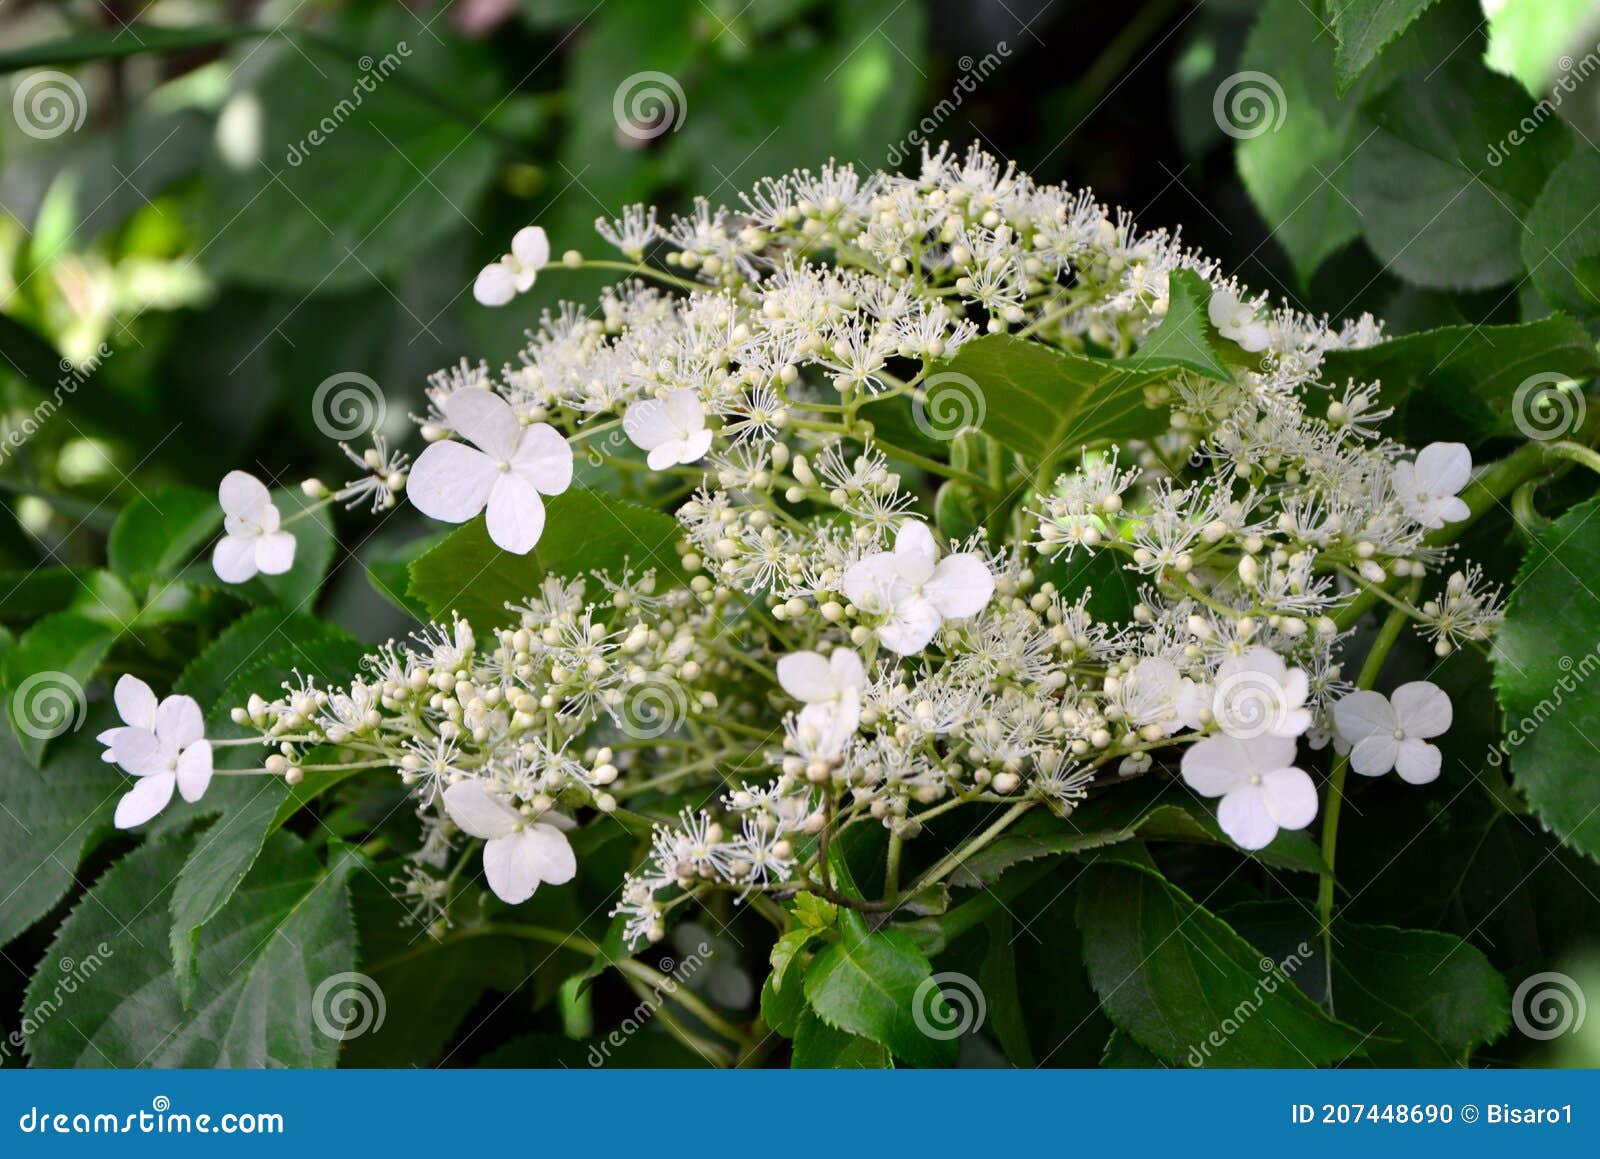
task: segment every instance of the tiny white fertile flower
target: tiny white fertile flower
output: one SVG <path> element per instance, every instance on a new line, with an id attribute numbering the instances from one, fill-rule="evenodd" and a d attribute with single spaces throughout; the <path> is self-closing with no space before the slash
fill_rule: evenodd
<path id="1" fill-rule="evenodd" d="M 1269 344 L 1271 336 L 1270 325 L 1258 320 L 1255 307 L 1243 301 L 1231 289 L 1214 289 L 1208 305 L 1208 315 L 1212 324 L 1224 338 L 1231 340 L 1246 352 L 1258 352 Z"/>
<path id="2" fill-rule="evenodd" d="M 974 616 L 988 603 L 996 587 L 994 578 L 980 555 L 958 552 L 938 561 L 936 544 L 925 523 L 912 520 L 901 525 L 893 552 L 870 554 L 851 566 L 844 575 L 844 593 L 862 612 L 887 618 L 878 628 L 878 637 L 888 649 L 903 655 L 919 652 L 929 644 L 945 620 Z"/>
<path id="3" fill-rule="evenodd" d="M 513 237 L 511 251 L 483 269 L 476 278 L 473 289 L 475 299 L 485 306 L 498 307 L 507 304 L 518 294 L 525 292 L 535 284 L 537 272 L 549 263 L 550 249 L 547 235 L 541 227 L 531 226 L 519 230 Z"/>
<path id="4" fill-rule="evenodd" d="M 1449 730 L 1454 711 L 1448 695 L 1432 682 L 1416 681 L 1399 686 L 1389 698 L 1373 691 L 1360 690 L 1345 697 L 1332 706 L 1338 733 L 1353 746 L 1350 750 L 1350 768 L 1365 776 L 1381 776 L 1392 770 L 1410 784 L 1426 784 L 1438 778 L 1442 762 L 1441 750 L 1426 741 Z"/>
<path id="5" fill-rule="evenodd" d="M 120 800 L 114 814 L 114 826 L 124 829 L 139 825 L 158 814 L 169 803 L 175 787 L 190 804 L 201 799 L 213 775 L 213 758 L 210 743 L 204 739 L 203 718 L 198 703 L 190 696 L 170 696 L 160 702 L 145 681 L 124 674 L 115 686 L 114 699 L 124 725 L 101 733 L 98 738 L 107 748 L 102 760 L 115 763 L 139 780 Z"/>
<path id="6" fill-rule="evenodd" d="M 634 445 L 648 452 L 647 463 L 652 470 L 661 470 L 676 465 L 693 463 L 704 457 L 710 446 L 712 434 L 707 428 L 704 408 L 693 390 L 679 387 L 669 392 L 665 399 L 649 398 L 636 402 L 628 408 L 623 421 L 624 430 Z"/>
<path id="7" fill-rule="evenodd" d="M 540 884 L 562 884 L 575 877 L 576 863 L 570 843 L 560 826 L 571 822 L 552 813 L 532 822 L 476 781 L 467 780 L 452 785 L 443 794 L 443 804 L 452 821 L 467 835 L 485 840 L 483 863 L 488 882 L 495 895 L 509 904 L 519 904 L 532 896 Z"/>
<path id="8" fill-rule="evenodd" d="M 247 472 L 236 470 L 228 473 L 219 486 L 219 501 L 224 513 L 224 536 L 213 551 L 213 567 L 218 577 L 228 583 L 243 583 L 259 573 L 270 575 L 284 574 L 293 566 L 297 542 L 292 534 L 280 529 L 281 516 L 266 486 Z"/>
<path id="9" fill-rule="evenodd" d="M 1406 512 L 1422 526 L 1432 529 L 1441 529 L 1448 523 L 1466 519 L 1470 513 L 1469 506 L 1457 496 L 1469 481 L 1472 463 L 1469 449 L 1462 443 L 1432 443 L 1419 452 L 1414 463 L 1402 461 L 1393 466 L 1393 484 L 1395 493 Z"/>
<path id="10" fill-rule="evenodd" d="M 861 697 L 865 684 L 865 670 L 859 655 L 854 650 L 838 648 L 828 658 L 810 650 L 782 656 L 777 665 L 778 680 L 784 690 L 805 704 L 796 721 L 796 733 L 811 756 L 837 757 L 859 726 Z"/>
<path id="11" fill-rule="evenodd" d="M 491 539 L 504 550 L 520 555 L 532 550 L 542 533 L 546 516 L 540 495 L 558 495 L 569 487 L 573 470 L 572 448 L 550 424 L 540 423 L 523 429 L 510 403 L 488 390 L 468 387 L 449 396 L 443 404 L 444 415 L 455 431 L 476 446 L 448 439 L 433 443 L 420 454 L 407 481 L 407 492 L 414 505 L 428 517 L 457 524 L 471 519 L 487 508 L 487 528 Z"/>
<path id="12" fill-rule="evenodd" d="M 1266 734 L 1247 739 L 1221 735 L 1199 741 L 1185 752 L 1180 765 L 1184 781 L 1201 796 L 1220 798 L 1217 816 L 1223 831 L 1242 848 L 1253 851 L 1267 846 L 1281 829 L 1304 829 L 1315 817 L 1318 805 L 1315 787 L 1309 775 L 1294 765 L 1297 744 L 1291 739 Z"/>
<path id="13" fill-rule="evenodd" d="M 1312 714 L 1304 706 L 1309 694 L 1309 679 L 1303 670 L 1289 668 L 1279 654 L 1265 647 L 1253 646 L 1240 656 L 1229 658 L 1217 670 L 1211 707 L 1213 717 L 1224 733 L 1243 739 L 1264 735 L 1293 739 L 1306 732 L 1312 725 Z"/>

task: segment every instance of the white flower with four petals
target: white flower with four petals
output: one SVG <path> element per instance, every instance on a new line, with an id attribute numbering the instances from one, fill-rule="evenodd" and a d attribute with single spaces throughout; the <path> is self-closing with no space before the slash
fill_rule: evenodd
<path id="1" fill-rule="evenodd" d="M 848 568 L 843 579 L 844 592 L 860 611 L 883 619 L 876 632 L 884 646 L 903 656 L 925 649 L 945 621 L 974 616 L 988 604 L 996 583 L 985 561 L 975 553 L 956 553 L 939 560 L 936 544 L 926 524 L 912 519 L 901 525 L 893 551 L 870 554 Z"/>
<path id="2" fill-rule="evenodd" d="M 147 683 L 130 675 L 123 675 L 114 688 L 114 700 L 124 725 L 104 731 L 97 739 L 108 747 L 101 759 L 118 765 L 139 780 L 120 800 L 114 814 L 115 827 L 126 830 L 156 816 L 170 801 L 175 788 L 190 804 L 201 800 L 213 776 L 213 756 L 210 744 L 204 737 L 204 722 L 196 699 L 178 694 L 159 701 Z"/>
<path id="3" fill-rule="evenodd" d="M 1375 691 L 1359 690 L 1344 697 L 1332 707 L 1338 733 L 1349 746 L 1350 768 L 1365 776 L 1381 776 L 1392 770 L 1410 784 L 1428 784 L 1439 776 L 1443 757 L 1438 747 L 1426 742 L 1450 729 L 1454 711 L 1448 695 L 1432 682 L 1414 681 L 1397 687 L 1389 698 Z"/>
<path id="4" fill-rule="evenodd" d="M 482 857 L 487 882 L 497 897 L 509 904 L 518 904 L 529 899 L 541 884 L 564 884 L 576 875 L 576 861 L 564 829 L 572 826 L 570 819 L 549 812 L 532 821 L 477 781 L 469 780 L 450 785 L 443 794 L 443 806 L 453 822 L 466 834 L 485 841 Z"/>
<path id="5" fill-rule="evenodd" d="M 1470 452 L 1463 443 L 1436 443 L 1421 449 L 1414 462 L 1401 461 L 1394 465 L 1392 479 L 1395 493 L 1405 511 L 1422 526 L 1436 530 L 1450 523 L 1467 519 L 1471 508 L 1457 496 L 1469 481 L 1472 464 Z"/>
<path id="6" fill-rule="evenodd" d="M 1233 342 L 1247 352 L 1260 352 L 1270 343 L 1271 329 L 1269 323 L 1258 320 L 1256 307 L 1240 300 L 1237 294 L 1228 289 L 1214 289 L 1208 304 L 1208 317 L 1221 336 Z"/>
<path id="7" fill-rule="evenodd" d="M 1293 739 L 1265 734 L 1246 739 L 1225 735 L 1211 736 L 1192 745 L 1184 753 L 1180 765 L 1183 779 L 1199 795 L 1220 799 L 1216 818 L 1226 834 L 1244 850 L 1258 850 L 1269 844 L 1281 829 L 1303 829 L 1315 818 L 1319 804 L 1312 777 L 1294 765 L 1297 745 Z"/>
<path id="8" fill-rule="evenodd" d="M 275 575 L 286 573 L 293 565 L 297 542 L 292 534 L 280 529 L 281 517 L 268 489 L 262 482 L 244 471 L 235 470 L 228 473 L 219 486 L 219 501 L 224 513 L 224 535 L 213 552 L 213 568 L 219 578 L 228 583 L 243 583 L 258 574 Z"/>
<path id="9" fill-rule="evenodd" d="M 679 387 L 669 392 L 664 399 L 650 398 L 637 401 L 628 407 L 623 420 L 624 431 L 635 446 L 648 452 L 647 463 L 652 470 L 663 470 L 671 466 L 691 464 L 706 456 L 713 436 L 707 428 L 704 408 L 694 390 Z"/>
<path id="10" fill-rule="evenodd" d="M 529 226 L 519 230 L 513 237 L 511 251 L 481 270 L 474 282 L 473 291 L 475 299 L 482 305 L 496 307 L 509 303 L 516 295 L 528 291 L 535 283 L 538 271 L 549 263 L 550 247 L 546 233 L 541 227 Z"/>

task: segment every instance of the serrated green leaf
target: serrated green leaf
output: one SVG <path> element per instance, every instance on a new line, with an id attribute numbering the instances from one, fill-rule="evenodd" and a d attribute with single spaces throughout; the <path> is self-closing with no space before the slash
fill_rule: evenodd
<path id="1" fill-rule="evenodd" d="M 817 930 L 805 927 L 800 927 L 786 932 L 776 940 L 770 952 L 769 960 L 772 967 L 771 977 L 774 990 L 781 990 L 785 973 L 795 956 L 819 935 Z"/>
<path id="2" fill-rule="evenodd" d="M 215 496 L 194 488 L 175 486 L 156 490 L 133 500 L 120 514 L 110 533 L 107 548 L 109 567 L 121 576 L 131 578 L 140 574 L 164 573 L 178 566 L 209 538 L 222 521 L 222 511 Z"/>
<path id="3" fill-rule="evenodd" d="M 226 691 L 244 672 L 269 656 L 291 650 L 296 643 L 309 637 L 324 636 L 337 630 L 308 616 L 286 613 L 282 608 L 274 606 L 252 611 L 234 621 L 209 644 L 183 671 L 173 685 L 172 692 L 194 697 L 208 713 L 217 708 Z M 258 689 L 264 696 L 274 690 Z"/>
<path id="4" fill-rule="evenodd" d="M 290 611 L 308 611 L 326 576 L 334 557 L 336 545 L 334 528 L 328 506 L 319 507 L 296 488 L 274 490 L 272 498 L 284 521 L 299 516 L 286 530 L 292 532 L 297 543 L 293 564 L 289 571 L 280 575 L 258 575 L 250 585 L 263 589 Z"/>
<path id="5" fill-rule="evenodd" d="M 410 565 L 410 593 L 437 619 L 448 621 L 451 611 L 462 615 L 482 634 L 511 621 L 506 605 L 535 596 L 545 574 L 569 578 L 586 577 L 593 570 L 619 571 L 629 565 L 637 573 L 654 567 L 663 585 L 683 575 L 675 544 L 682 530 L 671 516 L 591 490 L 575 487 L 546 501 L 546 528 L 535 550 L 522 556 L 503 551 L 490 540 L 482 518 L 460 528 Z"/>
<path id="6" fill-rule="evenodd" d="M 955 356 L 940 364 L 940 371 L 964 375 L 974 381 L 984 403 L 982 430 L 1035 464 L 1046 463 L 1096 440 L 1144 437 L 1164 428 L 1164 411 L 1146 404 L 1145 387 L 1170 375 L 1168 370 L 1139 370 L 1101 360 L 1061 352 L 1041 343 L 1001 333 L 978 338 L 964 345 Z"/>
<path id="7" fill-rule="evenodd" d="M 1590 319 L 1600 313 L 1600 279 L 1596 278 L 1593 263 L 1600 255 L 1600 224 L 1593 213 L 1595 188 L 1600 188 L 1600 156 L 1591 148 L 1581 148 L 1552 171 L 1528 214 L 1521 242 L 1521 257 L 1536 288 L 1549 305 Z"/>
<path id="8" fill-rule="evenodd" d="M 50 910 L 72 886 L 82 857 L 110 832 L 116 801 L 133 783 L 121 770 L 100 760 L 101 747 L 94 738 L 103 730 L 119 723 L 109 706 L 98 706 L 87 715 L 77 730 L 54 747 L 42 770 L 31 767 L 12 736 L 0 737 L 0 852 L 6 866 L 7 884 L 0 891 L 0 946 L 4 946 Z"/>
<path id="9" fill-rule="evenodd" d="M 885 1069 L 893 1066 L 888 1051 L 878 1043 L 830 1026 L 822 1018 L 808 1010 L 802 1010 L 799 1014 L 794 1033 L 794 1046 L 791 1065 L 795 1069 Z"/>
<path id="10" fill-rule="evenodd" d="M 930 1037 L 918 1025 L 919 1016 L 932 1026 L 949 1025 L 952 1020 L 945 1000 L 935 985 L 918 989 L 933 973 L 927 958 L 905 934 L 891 928 L 871 931 L 855 911 L 840 912 L 840 940 L 821 949 L 803 976 L 806 999 L 816 1015 L 835 1029 L 863 1037 L 884 1046 L 897 1057 L 922 1067 L 950 1066 L 958 1049 L 954 1040 Z"/>
<path id="11" fill-rule="evenodd" d="M 1338 42 L 1335 60 L 1341 94 L 1348 90 L 1385 47 L 1394 40 L 1437 0 L 1336 0 L 1329 7 L 1329 14 Z"/>
<path id="12" fill-rule="evenodd" d="M 190 851 L 189 838 L 148 843 L 113 865 L 63 923 L 28 991 L 26 1008 L 37 1012 L 26 1043 L 35 1065 L 58 1067 L 327 1067 L 336 1060 L 340 1040 L 329 1034 L 328 995 L 318 989 L 355 969 L 356 942 L 347 883 L 358 861 L 354 852 L 340 848 L 326 869 L 308 846 L 282 833 L 268 845 L 249 880 L 206 931 L 199 950 L 200 973 L 193 1003 L 181 1004 L 166 947 L 167 903 L 173 880 Z M 89 978 L 63 997 L 56 964 L 69 959 L 81 975 L 94 962 Z"/>
<path id="13" fill-rule="evenodd" d="M 1600 779 L 1592 775 L 1596 754 L 1595 737 L 1600 736 L 1600 689 L 1588 677 L 1593 641 L 1600 638 L 1600 599 L 1592 590 L 1600 565 L 1600 501 L 1597 497 L 1574 507 L 1548 527 L 1527 553 L 1512 588 L 1492 652 L 1496 688 L 1505 717 L 1506 741 L 1514 783 L 1541 819 L 1566 844 L 1600 861 Z"/>
<path id="14" fill-rule="evenodd" d="M 37 768 L 42 764 L 47 744 L 83 718 L 87 685 L 118 635 L 118 628 L 72 610 L 46 616 L 34 623 L 0 659 L 9 723 L 25 757 Z"/>
<path id="15" fill-rule="evenodd" d="M 807 891 L 801 891 L 795 895 L 794 904 L 795 915 L 804 926 L 815 931 L 821 931 L 834 925 L 838 917 L 838 906 Z"/>
<path id="16" fill-rule="evenodd" d="M 1220 920 L 1155 871 L 1123 862 L 1101 861 L 1088 868 L 1080 882 L 1077 913 L 1089 975 L 1108 1016 L 1142 1046 L 1168 1061 L 1192 1065 L 1288 1067 L 1314 1066 L 1345 1061 L 1361 1048 L 1364 1036 L 1354 1029 L 1333 1021 L 1274 967 L 1264 968 L 1263 955 Z"/>
<path id="17" fill-rule="evenodd" d="M 1133 355 L 1125 360 L 1127 365 L 1143 369 L 1180 368 L 1223 382 L 1233 382 L 1233 375 L 1219 359 L 1214 346 L 1208 316 L 1208 307 L 1212 290 L 1210 284 L 1192 269 L 1180 268 L 1172 271 L 1169 277 L 1168 310 L 1160 325 L 1148 336 Z"/>

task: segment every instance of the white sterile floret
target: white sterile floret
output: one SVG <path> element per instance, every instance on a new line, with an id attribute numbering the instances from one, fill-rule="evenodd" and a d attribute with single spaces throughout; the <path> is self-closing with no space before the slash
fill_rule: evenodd
<path id="1" fill-rule="evenodd" d="M 114 689 L 114 700 L 124 725 L 101 733 L 97 739 L 107 747 L 102 759 L 118 765 L 139 780 L 120 800 L 113 816 L 116 828 L 130 828 L 153 818 L 169 803 L 175 787 L 190 804 L 201 799 L 214 773 L 211 745 L 204 737 L 203 717 L 198 703 L 190 696 L 170 696 L 159 702 L 149 685 L 132 675 L 122 675 Z"/>
<path id="2" fill-rule="evenodd" d="M 1208 305 L 1208 315 L 1212 324 L 1224 338 L 1231 340 L 1246 352 L 1259 352 L 1267 346 L 1271 339 L 1271 329 L 1268 323 L 1258 320 L 1256 307 L 1242 300 L 1229 288 L 1214 289 Z"/>
<path id="3" fill-rule="evenodd" d="M 1432 682 L 1414 681 L 1397 687 L 1389 698 L 1368 689 L 1349 694 L 1332 707 L 1339 734 L 1350 744 L 1350 768 L 1365 776 L 1381 776 L 1392 770 L 1410 784 L 1429 784 L 1439 776 L 1442 762 L 1441 750 L 1426 741 L 1449 730 L 1454 711 L 1448 695 Z"/>
<path id="4" fill-rule="evenodd" d="M 545 514 L 541 495 L 560 495 L 571 483 L 574 456 L 568 443 L 550 424 L 541 423 L 523 428 L 510 404 L 489 390 L 468 387 L 449 396 L 443 404 L 443 414 L 454 430 L 475 446 L 447 439 L 431 444 L 417 458 L 406 487 L 412 503 L 428 517 L 455 524 L 472 519 L 487 508 L 487 528 L 491 539 L 505 551 L 524 555 L 535 546 L 544 528 Z"/>
<path id="5" fill-rule="evenodd" d="M 859 654 L 850 649 L 836 648 L 828 658 L 810 650 L 780 657 L 776 673 L 781 687 L 805 705 L 799 714 L 795 728 L 797 740 L 810 751 L 807 755 L 835 757 L 859 726 L 862 694 L 865 686 L 865 670 Z"/>
<path id="6" fill-rule="evenodd" d="M 1309 692 L 1309 679 L 1303 670 L 1289 667 L 1279 654 L 1265 647 L 1253 646 L 1237 657 L 1228 658 L 1217 670 L 1211 706 L 1212 715 L 1220 729 L 1229 735 L 1243 739 L 1264 735 L 1285 738 L 1299 737 L 1311 727 L 1312 715 L 1305 705 Z"/>
<path id="7" fill-rule="evenodd" d="M 1265 735 L 1245 739 L 1223 735 L 1210 737 L 1186 749 L 1180 765 L 1184 781 L 1201 796 L 1220 798 L 1217 816 L 1223 831 L 1243 849 L 1262 849 L 1274 839 L 1280 829 L 1304 829 L 1316 817 L 1318 802 L 1314 784 L 1308 774 L 1294 765 L 1297 744 L 1289 738 Z"/>
<path id="8" fill-rule="evenodd" d="M 930 643 L 945 620 L 974 616 L 991 600 L 996 582 L 983 558 L 973 553 L 956 553 L 939 560 L 934 539 L 924 523 L 914 520 L 903 523 L 897 535 L 894 551 L 870 554 L 851 566 L 844 575 L 844 593 L 863 613 L 884 618 L 876 633 L 886 648 L 903 655 L 919 652 Z"/>
<path id="9" fill-rule="evenodd" d="M 540 884 L 562 884 L 574 878 L 577 868 L 571 845 L 563 830 L 573 824 L 569 819 L 548 812 L 536 820 L 530 820 L 474 780 L 452 784 L 443 795 L 444 808 L 455 825 L 471 836 L 485 840 L 483 864 L 488 883 L 497 897 L 509 904 L 519 904 L 532 896 Z"/>
<path id="10" fill-rule="evenodd" d="M 622 421 L 625 432 L 634 445 L 648 452 L 647 463 L 652 470 L 662 470 L 672 466 L 693 463 L 704 457 L 710 446 L 712 434 L 707 428 L 704 408 L 694 391 L 680 387 L 669 392 L 664 399 L 646 398 L 630 405 Z"/>
<path id="11" fill-rule="evenodd" d="M 1419 452 L 1414 463 L 1403 461 L 1394 464 L 1392 480 L 1394 491 L 1405 511 L 1422 526 L 1437 530 L 1449 523 L 1467 519 L 1471 509 L 1458 496 L 1469 480 L 1472 464 L 1469 449 L 1462 443 L 1431 443 Z"/>
<path id="12" fill-rule="evenodd" d="M 474 283 L 473 292 L 477 301 L 485 306 L 498 307 L 507 304 L 518 294 L 528 291 L 535 283 L 538 271 L 548 264 L 550 251 L 547 235 L 541 227 L 529 226 L 519 230 L 513 237 L 511 251 L 481 270 Z"/>
<path id="13" fill-rule="evenodd" d="M 280 529 L 281 517 L 268 489 L 262 482 L 246 472 L 236 470 L 228 473 L 219 486 L 219 501 L 224 513 L 224 535 L 213 552 L 213 567 L 218 577 L 228 583 L 243 583 L 259 573 L 270 575 L 284 574 L 293 566 L 297 542 L 292 534 Z"/>

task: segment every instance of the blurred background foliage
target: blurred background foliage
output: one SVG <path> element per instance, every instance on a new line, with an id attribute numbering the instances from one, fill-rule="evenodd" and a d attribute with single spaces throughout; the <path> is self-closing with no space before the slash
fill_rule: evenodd
<path id="1" fill-rule="evenodd" d="M 910 134 L 989 148 L 1041 179 L 1089 187 L 1149 228 L 1173 227 L 1249 285 L 1336 317 L 1371 309 L 1399 333 L 1457 323 L 1532 320 L 1559 306 L 1593 325 L 1600 312 L 1599 156 L 1600 83 L 1552 98 L 1552 84 L 1597 50 L 1600 5 L 1586 0 L 1414 0 L 1393 4 L 1284 0 L 663 0 L 0 0 L 0 67 L 10 85 L 0 127 L 0 634 L 71 603 L 115 604 L 98 565 L 117 511 L 166 484 L 211 488 L 227 469 L 242 467 L 286 486 L 312 473 L 341 479 L 339 451 L 314 425 L 311 396 L 330 375 L 363 373 L 384 389 L 389 434 L 404 440 L 427 373 L 462 359 L 512 359 L 535 309 L 593 300 L 602 276 L 551 269 L 514 310 L 486 311 L 471 300 L 471 279 L 522 224 L 543 224 L 556 251 L 602 252 L 592 224 L 637 200 L 685 211 L 697 195 L 729 204 L 762 176 L 835 158 L 869 169 L 916 163 Z M 1467 933 L 1506 971 L 1552 960 L 1600 926 L 1600 874 L 1472 793 L 1452 802 L 1407 795 L 1375 817 L 1349 873 L 1356 914 Z M 319 610 L 363 639 L 380 640 L 409 624 L 367 579 L 427 528 L 403 506 L 379 521 L 352 516 Z M 1264 73 L 1281 89 L 1281 132 L 1232 133 L 1217 104 L 1231 77 Z M 640 78 L 667 78 L 683 93 L 671 125 L 626 98 Z M 66 123 L 32 124 L 40 77 L 70 77 Z M 1482 744 L 1496 736 L 1482 658 L 1464 658 L 1449 675 L 1481 698 Z M 1364 60 L 1335 49 L 1341 12 L 1374 28 Z M 1539 118 L 1530 142 L 1498 164 L 1483 152 L 1528 115 Z M 1527 241 L 1542 232 L 1563 260 L 1545 267 Z M 1569 1059 L 1596 1058 L 1589 1038 Z"/>

